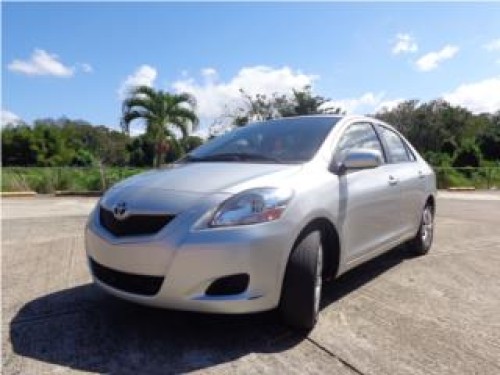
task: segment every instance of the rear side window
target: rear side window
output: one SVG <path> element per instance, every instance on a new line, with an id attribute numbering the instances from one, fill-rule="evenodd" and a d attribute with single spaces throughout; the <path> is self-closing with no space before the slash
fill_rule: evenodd
<path id="1" fill-rule="evenodd" d="M 409 151 L 407 147 L 404 142 L 398 134 L 391 130 L 383 126 L 379 126 L 380 133 L 385 142 L 387 146 L 388 157 L 392 163 L 398 163 L 407 162 L 411 160 L 408 151 Z"/>
<path id="2" fill-rule="evenodd" d="M 409 158 L 410 161 L 416 161 L 416 157 L 415 155 L 406 142 L 405 143 L 406 151 L 407 151 Z"/>
<path id="3" fill-rule="evenodd" d="M 335 155 L 335 160 L 342 160 L 350 149 L 366 149 L 380 152 L 381 157 L 384 158 L 384 154 L 382 146 L 378 137 L 373 127 L 370 123 L 355 123 L 346 130 L 339 141 Z"/>

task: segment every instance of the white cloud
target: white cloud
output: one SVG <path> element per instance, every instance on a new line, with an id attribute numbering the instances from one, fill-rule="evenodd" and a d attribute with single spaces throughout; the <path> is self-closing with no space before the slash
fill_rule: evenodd
<path id="1" fill-rule="evenodd" d="M 446 60 L 453 58 L 459 51 L 459 47 L 452 45 L 445 45 L 441 50 L 433 52 L 426 54 L 417 60 L 416 64 L 418 69 L 422 71 L 429 71 L 434 69 L 438 67 L 440 63 Z"/>
<path id="2" fill-rule="evenodd" d="M 90 64 L 86 63 L 81 63 L 80 65 L 79 63 L 81 70 L 85 73 L 91 73 L 93 72 L 93 68 Z"/>
<path id="3" fill-rule="evenodd" d="M 1 127 L 3 127 L 10 124 L 15 125 L 16 125 L 22 122 L 21 118 L 17 115 L 14 113 L 4 109 L 3 110 L 2 108 L 0 118 L 1 116 Z"/>
<path id="4" fill-rule="evenodd" d="M 409 35 L 409 34 L 408 34 L 401 33 L 397 34 L 395 43 L 392 49 L 392 53 L 396 55 L 398 54 L 405 53 L 414 53 L 418 51 L 418 46 L 414 38 Z"/>
<path id="5" fill-rule="evenodd" d="M 497 39 L 493 40 L 492 40 L 484 45 L 483 46 L 486 50 L 491 51 L 496 51 L 500 50 L 500 38 Z"/>
<path id="6" fill-rule="evenodd" d="M 59 57 L 55 54 L 51 54 L 41 49 L 35 49 L 29 60 L 14 60 L 8 65 L 8 69 L 14 72 L 30 75 L 50 75 L 60 77 L 71 77 L 74 73 L 74 67 L 68 67 L 59 61 Z"/>
<path id="7" fill-rule="evenodd" d="M 218 75 L 216 69 L 212 68 L 205 68 L 201 70 L 201 73 L 203 77 L 208 78 L 217 77 Z M 186 75 L 187 77 L 187 73 L 186 71 Z"/>
<path id="8" fill-rule="evenodd" d="M 492 113 L 500 110 L 500 83 L 500 76 L 499 76 L 476 82 L 463 84 L 452 91 L 443 95 L 444 99 L 454 105 L 460 105 L 470 110 L 475 113 L 490 112 Z"/>
<path id="9" fill-rule="evenodd" d="M 322 111 L 327 112 L 331 109 L 340 108 L 348 114 L 359 114 L 372 112 L 382 101 L 385 94 L 383 93 L 378 93 L 368 92 L 358 97 L 353 98 L 335 99 L 327 102 L 323 104 L 320 108 Z"/>
<path id="10" fill-rule="evenodd" d="M 225 113 L 229 109 L 235 109 L 242 104 L 242 97 L 240 92 L 240 88 L 250 95 L 261 94 L 270 95 L 274 93 L 291 93 L 292 89 L 298 89 L 311 84 L 319 77 L 313 75 L 305 74 L 297 70 L 294 70 L 287 66 L 277 69 L 266 66 L 254 66 L 241 68 L 235 76 L 226 81 L 221 81 L 216 70 L 212 68 L 205 68 L 200 72 L 203 78 L 202 83 L 192 77 L 186 76 L 172 84 L 175 91 L 191 93 L 196 97 L 198 105 L 197 111 L 203 123 L 208 123 Z"/>
<path id="11" fill-rule="evenodd" d="M 157 77 L 157 71 L 154 67 L 144 64 L 137 68 L 135 72 L 127 77 L 122 83 L 118 90 L 118 94 L 120 99 L 124 99 L 128 93 L 133 87 L 145 85 L 146 86 L 153 86 L 155 81 Z"/>

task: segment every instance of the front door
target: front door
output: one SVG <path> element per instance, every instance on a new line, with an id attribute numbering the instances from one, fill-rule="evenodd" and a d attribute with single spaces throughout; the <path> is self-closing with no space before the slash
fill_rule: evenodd
<path id="1" fill-rule="evenodd" d="M 376 168 L 349 171 L 339 177 L 339 193 L 340 199 L 339 224 L 344 252 L 348 263 L 354 261 L 394 240 L 397 236 L 397 229 L 399 224 L 400 206 L 400 194 L 399 185 L 391 180 L 389 164 L 385 163 Z M 341 161 L 348 151 L 352 149 L 368 149 L 378 151 L 386 161 L 379 137 L 370 123 L 363 122 L 351 124 L 342 135 L 334 155 L 335 160 Z"/>

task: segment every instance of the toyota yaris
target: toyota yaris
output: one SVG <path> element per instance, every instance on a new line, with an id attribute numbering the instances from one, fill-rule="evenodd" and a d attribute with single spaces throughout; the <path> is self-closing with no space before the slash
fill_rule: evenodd
<path id="1" fill-rule="evenodd" d="M 432 245 L 436 187 L 434 172 L 406 139 L 392 127 L 373 118 L 349 116 L 318 115 L 274 120 L 251 124 L 223 135 L 194 150 L 168 168 L 143 173 L 118 183 L 105 193 L 89 217 L 85 238 L 88 261 L 95 283 L 111 294 L 138 303 L 168 308 L 215 313 L 244 313 L 278 309 L 285 322 L 298 328 L 311 329 L 317 320 L 323 281 L 335 278 L 350 269 L 402 243 L 408 243 L 418 255 L 427 253 Z"/>

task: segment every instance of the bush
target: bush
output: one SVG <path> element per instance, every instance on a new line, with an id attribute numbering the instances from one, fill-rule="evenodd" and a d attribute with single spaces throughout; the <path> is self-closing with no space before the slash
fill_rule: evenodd
<path id="1" fill-rule="evenodd" d="M 82 191 L 103 191 L 119 181 L 123 179 L 144 171 L 144 169 L 136 168 L 103 168 L 105 186 L 103 186 L 101 173 L 100 169 L 96 167 L 86 168 L 49 168 L 27 167 L 7 167 L 2 169 L 2 191 L 35 191 L 38 193 L 53 193 L 58 190 Z"/>
<path id="2" fill-rule="evenodd" d="M 482 157 L 481 151 L 475 143 L 471 142 L 465 142 L 456 152 L 452 165 L 455 167 L 474 167 L 476 168 L 480 166 Z"/>
<path id="3" fill-rule="evenodd" d="M 500 187 L 500 166 L 496 165 L 478 168 L 466 167 L 462 168 L 444 167 L 436 167 L 435 170 L 437 180 L 438 188 L 442 189 L 452 187 L 464 187 L 489 188 Z"/>
<path id="4" fill-rule="evenodd" d="M 424 156 L 425 160 L 431 165 L 437 167 L 447 167 L 451 166 L 452 159 L 448 154 L 442 153 L 431 152 L 427 152 Z"/>
<path id="5" fill-rule="evenodd" d="M 436 168 L 435 170 L 438 188 L 441 189 L 452 187 L 459 187 L 470 186 L 471 184 L 470 180 L 468 179 L 462 174 L 458 170 L 451 168 Z"/>
<path id="6" fill-rule="evenodd" d="M 83 167 L 87 167 L 91 166 L 95 164 L 95 159 L 93 155 L 87 150 L 81 149 L 74 155 L 72 160 L 71 163 L 72 166 Z"/>

